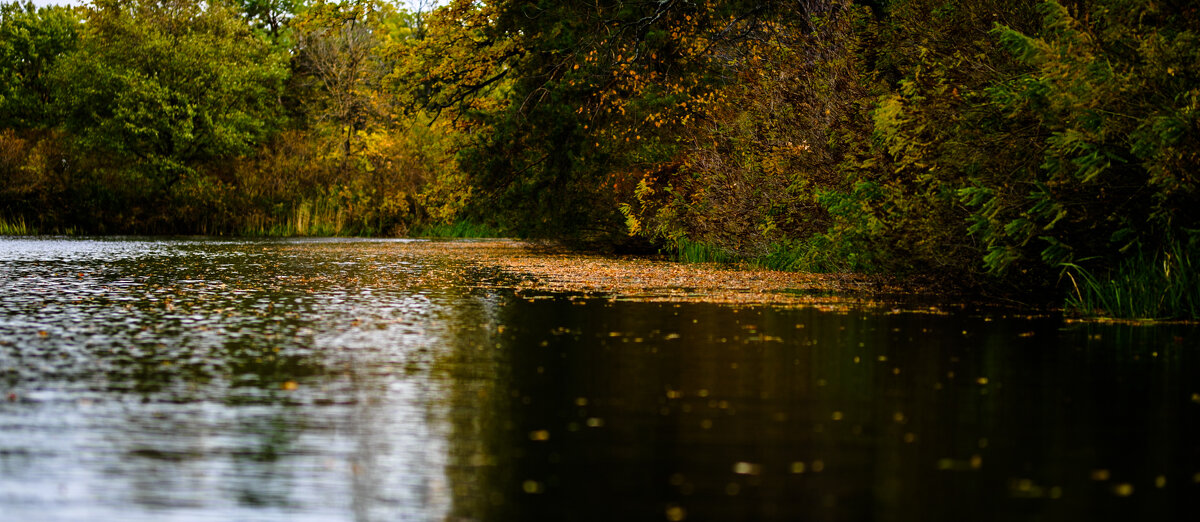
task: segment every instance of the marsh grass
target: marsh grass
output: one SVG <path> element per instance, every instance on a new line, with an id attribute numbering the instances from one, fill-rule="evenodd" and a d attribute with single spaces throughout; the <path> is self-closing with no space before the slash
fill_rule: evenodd
<path id="1" fill-rule="evenodd" d="M 676 261 L 688 263 L 713 263 L 728 264 L 740 261 L 739 257 L 721 248 L 711 244 L 700 242 L 694 242 L 681 238 L 675 241 L 674 245 L 668 248 L 666 253 Z"/>
<path id="2" fill-rule="evenodd" d="M 504 236 L 500 230 L 487 225 L 466 221 L 460 221 L 449 224 L 428 225 L 416 228 L 409 234 L 413 237 L 432 238 L 499 238 Z"/>
<path id="3" fill-rule="evenodd" d="M 241 228 L 241 234 L 247 236 L 273 237 L 317 236 L 322 237 L 372 235 L 377 233 L 376 229 L 355 223 L 351 215 L 351 211 L 343 202 L 331 197 L 318 197 L 311 199 L 305 199 L 294 205 L 282 219 L 263 216 L 248 219 L 246 224 Z"/>
<path id="4" fill-rule="evenodd" d="M 803 241 L 787 241 L 773 244 L 767 254 L 760 256 L 748 261 L 752 266 L 772 270 L 800 272 L 825 273 L 854 271 L 864 273 L 873 272 L 867 266 L 851 265 L 838 259 L 829 253 L 831 247 L 823 236 Z"/>
<path id="5" fill-rule="evenodd" d="M 23 218 L 19 217 L 14 220 L 10 221 L 4 218 L 0 217 L 0 235 L 33 235 L 37 233 L 36 229 L 34 229 L 28 226 Z"/>
<path id="6" fill-rule="evenodd" d="M 1176 242 L 1157 254 L 1143 252 L 1120 263 L 1115 269 L 1103 274 L 1096 274 L 1076 264 L 1063 264 L 1064 275 L 1070 285 L 1064 307 L 1070 312 L 1085 316 L 1125 319 L 1163 320 L 1175 319 L 1194 320 L 1200 319 L 1200 277 L 1194 255 L 1195 249 L 1180 242 Z"/>
<path id="7" fill-rule="evenodd" d="M 828 273 L 853 271 L 863 273 L 875 272 L 871 267 L 861 264 L 853 265 L 839 260 L 828 254 L 824 244 L 816 240 L 797 242 L 782 242 L 772 244 L 766 254 L 750 257 L 738 255 L 710 244 L 680 239 L 667 252 L 672 259 L 682 262 L 740 264 L 759 269 L 795 272 Z"/>

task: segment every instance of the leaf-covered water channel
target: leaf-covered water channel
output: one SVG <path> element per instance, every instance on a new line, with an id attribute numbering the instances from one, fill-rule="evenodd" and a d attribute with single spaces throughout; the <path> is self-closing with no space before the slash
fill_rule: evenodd
<path id="1" fill-rule="evenodd" d="M 964 307 L 813 306 L 632 299 L 539 289 L 513 267 L 455 255 L 473 244 L 374 240 L 0 239 L 0 520 L 859 520 L 868 521 L 1007 520 L 1181 520 L 1192 516 L 1200 489 L 1200 337 L 1195 327 L 1065 323 L 1061 318 Z"/>

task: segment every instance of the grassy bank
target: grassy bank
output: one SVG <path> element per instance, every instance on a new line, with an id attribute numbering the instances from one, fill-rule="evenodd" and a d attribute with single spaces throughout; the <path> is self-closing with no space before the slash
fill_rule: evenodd
<path id="1" fill-rule="evenodd" d="M 410 232 L 410 237 L 431 238 L 498 238 L 506 236 L 501 230 L 487 225 L 466 221 L 458 221 L 450 224 L 436 224 L 419 227 Z"/>
<path id="2" fill-rule="evenodd" d="M 37 233 L 36 229 L 34 229 L 28 226 L 23 218 L 19 218 L 10 221 L 4 218 L 0 217 L 0 235 L 33 235 Z"/>
<path id="3" fill-rule="evenodd" d="M 1122 262 L 1114 269 L 1096 274 L 1076 264 L 1064 264 L 1064 275 L 1070 284 L 1065 307 L 1069 312 L 1088 317 L 1108 317 L 1118 319 L 1147 320 L 1200 320 L 1200 276 L 1196 260 L 1196 247 L 1176 241 L 1160 252 L 1140 252 Z"/>
<path id="4" fill-rule="evenodd" d="M 1197 245 L 1175 240 L 1168 248 L 1155 252 L 1141 252 L 1124 260 L 1116 268 L 1095 272 L 1073 263 L 1063 264 L 1063 279 L 1059 289 L 1065 293 L 1064 311 L 1077 317 L 1153 321 L 1173 320 L 1200 321 L 1200 267 L 1197 262 Z M 664 252 L 671 259 L 685 263 L 703 263 L 736 264 L 770 270 L 823 273 L 840 272 L 867 273 L 864 267 L 842 267 L 822 261 L 819 250 L 807 244 L 791 245 L 775 244 L 766 255 L 751 257 L 738 256 L 715 245 L 681 239 L 667 247 Z"/>
<path id="5" fill-rule="evenodd" d="M 327 201 L 327 198 L 316 198 L 302 201 L 293 206 L 290 212 L 281 219 L 272 219 L 265 216 L 258 216 L 248 219 L 246 224 L 240 231 L 241 235 L 264 237 L 327 236 L 351 236 L 376 235 L 378 231 L 353 222 L 347 209 L 338 202 Z"/>
<path id="6" fill-rule="evenodd" d="M 672 245 L 665 250 L 668 256 L 676 261 L 688 263 L 719 263 L 726 264 L 741 261 L 739 257 L 715 245 L 707 243 L 690 241 L 685 238 L 679 238 Z"/>

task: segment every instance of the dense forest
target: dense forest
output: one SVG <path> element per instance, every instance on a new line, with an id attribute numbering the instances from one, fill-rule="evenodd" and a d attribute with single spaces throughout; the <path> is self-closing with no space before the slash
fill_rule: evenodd
<path id="1" fill-rule="evenodd" d="M 654 248 L 691 260 L 744 261 L 778 269 L 933 274 L 954 282 L 1063 296 L 1074 309 L 1132 317 L 1200 317 L 1200 211 L 1200 8 L 1191 0 L 590 0 L 458 0 L 410 9 L 375 0 L 98 0 L 83 8 L 0 5 L 0 233 L 147 233 L 275 235 L 380 235 L 485 233 L 554 238 L 610 248 Z"/>

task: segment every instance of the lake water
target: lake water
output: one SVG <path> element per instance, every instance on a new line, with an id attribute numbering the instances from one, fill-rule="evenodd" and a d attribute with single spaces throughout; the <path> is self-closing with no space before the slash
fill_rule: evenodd
<path id="1" fill-rule="evenodd" d="M 924 308 L 815 308 L 648 302 L 513 290 L 515 274 L 436 253 L 436 244 L 382 240 L 0 239 L 0 520 L 687 520 L 943 521 L 1035 520 L 1193 520 L 1200 495 L 1200 334 L 1195 327 L 1067 324 L 1060 318 L 958 306 L 939 314 Z"/>

